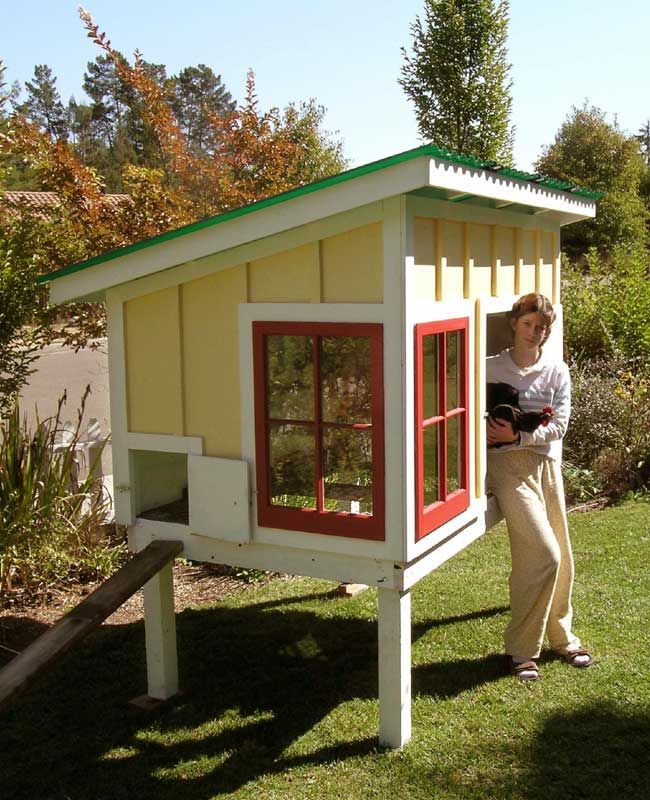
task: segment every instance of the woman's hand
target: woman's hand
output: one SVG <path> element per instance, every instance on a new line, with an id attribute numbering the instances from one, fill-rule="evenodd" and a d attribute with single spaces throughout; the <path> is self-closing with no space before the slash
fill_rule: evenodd
<path id="1" fill-rule="evenodd" d="M 501 444 L 513 444 L 517 439 L 510 422 L 504 420 L 488 417 L 487 428 L 487 441 L 488 445 Z"/>

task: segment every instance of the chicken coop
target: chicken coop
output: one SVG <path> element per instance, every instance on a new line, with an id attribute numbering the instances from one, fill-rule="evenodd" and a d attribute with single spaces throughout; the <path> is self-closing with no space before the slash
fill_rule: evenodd
<path id="1" fill-rule="evenodd" d="M 481 536 L 499 513 L 485 491 L 485 359 L 509 344 L 505 313 L 520 294 L 537 291 L 549 296 L 559 314 L 547 347 L 561 351 L 560 234 L 562 226 L 595 216 L 595 193 L 425 145 L 44 275 L 54 302 L 103 301 L 107 308 L 115 520 L 129 527 L 129 546 L 136 552 L 158 539 L 181 541 L 187 559 L 370 585 L 378 592 L 380 742 L 397 747 L 409 740 L 411 728 L 410 593 L 416 583 Z M 149 696 L 169 699 L 178 689 L 172 570 L 168 564 L 144 587 Z"/>

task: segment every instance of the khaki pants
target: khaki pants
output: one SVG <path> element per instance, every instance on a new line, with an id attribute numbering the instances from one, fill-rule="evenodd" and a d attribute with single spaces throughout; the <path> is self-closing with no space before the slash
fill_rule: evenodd
<path id="1" fill-rule="evenodd" d="M 531 450 L 522 449 L 498 453 L 488 453 L 488 488 L 496 497 L 506 520 L 510 541 L 512 564 L 509 586 L 512 617 L 504 635 L 506 654 L 522 658 L 537 658 L 546 632 L 551 649 L 561 652 L 581 645 L 571 630 L 573 612 L 571 602 L 574 567 L 567 522 L 560 464 Z"/>

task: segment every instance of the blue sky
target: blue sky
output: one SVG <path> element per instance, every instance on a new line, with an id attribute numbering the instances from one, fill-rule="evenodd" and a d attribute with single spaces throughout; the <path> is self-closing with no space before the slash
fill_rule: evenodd
<path id="1" fill-rule="evenodd" d="M 205 62 L 218 73 L 235 98 L 242 98 L 247 68 L 255 70 L 259 97 L 263 107 L 314 98 L 327 108 L 326 127 L 343 138 L 345 154 L 353 166 L 420 145 L 413 110 L 397 81 L 402 58 L 400 47 L 410 45 L 409 26 L 423 8 L 423 0 L 329 0 L 320 4 L 301 0 L 241 0 L 237 3 L 205 0 L 187 0 L 183 3 L 164 0 L 86 0 L 88 9 L 118 49 L 130 56 L 137 47 L 147 60 L 166 64 L 169 75 L 186 66 Z M 544 145 L 549 144 L 572 106 L 586 101 L 603 109 L 626 130 L 634 133 L 650 115 L 650 49 L 646 43 L 650 24 L 650 4 L 645 0 L 619 0 L 618 4 L 596 0 L 511 0 L 509 51 L 512 67 L 516 165 L 528 170 Z M 9 81 L 31 79 L 35 63 L 46 63 L 53 69 L 64 101 L 72 94 L 82 100 L 81 79 L 87 63 L 100 52 L 86 37 L 76 12 L 78 2 L 67 0 L 31 0 L 19 6 L 14 0 L 0 0 L 0 57 L 5 61 Z"/>

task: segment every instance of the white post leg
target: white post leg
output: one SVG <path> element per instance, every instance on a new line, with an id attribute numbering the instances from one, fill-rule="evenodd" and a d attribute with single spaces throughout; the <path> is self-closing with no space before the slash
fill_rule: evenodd
<path id="1" fill-rule="evenodd" d="M 380 728 L 379 739 L 381 745 L 396 748 L 402 747 L 411 738 L 411 592 L 378 588 L 378 614 L 379 618 L 378 643 L 378 656 Z"/>
<path id="2" fill-rule="evenodd" d="M 178 670 L 172 563 L 168 563 L 152 578 L 143 587 L 148 688 L 148 697 L 166 701 L 178 692 Z"/>

